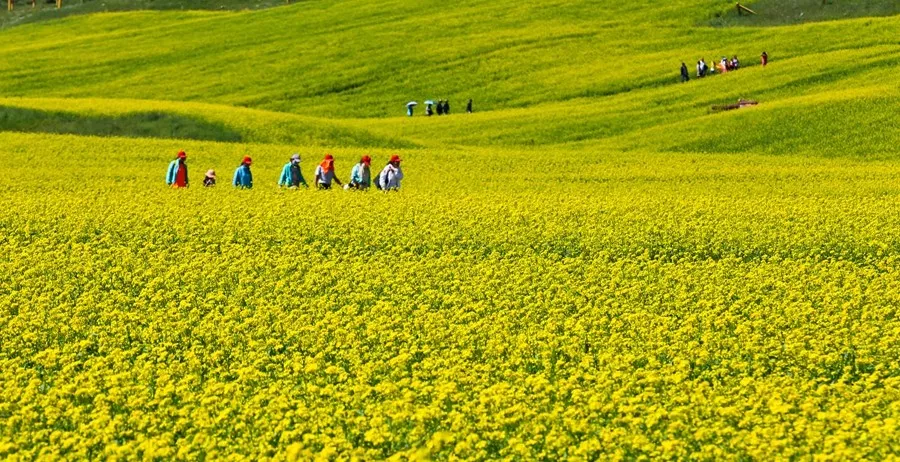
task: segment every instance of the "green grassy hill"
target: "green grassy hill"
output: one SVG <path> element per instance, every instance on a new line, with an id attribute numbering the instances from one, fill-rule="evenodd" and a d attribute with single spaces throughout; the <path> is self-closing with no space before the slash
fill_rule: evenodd
<path id="1" fill-rule="evenodd" d="M 135 101 L 129 111 L 150 111 L 166 100 L 171 111 L 205 117 L 204 111 L 177 105 L 188 102 L 270 111 L 275 126 L 285 126 L 286 113 L 307 117 L 294 134 L 247 134 L 249 122 L 235 120 L 231 129 L 244 134 L 241 140 L 391 147 L 464 145 L 525 146 L 548 144 L 623 141 L 640 137 L 642 146 L 661 151 L 699 144 L 713 150 L 724 141 L 715 129 L 758 118 L 777 120 L 836 123 L 821 107 L 841 109 L 849 100 L 840 93 L 849 90 L 882 95 L 874 105 L 859 104 L 847 110 L 874 122 L 895 113 L 898 55 L 895 33 L 898 17 L 866 18 L 763 28 L 702 26 L 705 17 L 728 9 L 729 1 L 633 2 L 605 5 L 584 1 L 525 7 L 517 2 L 463 2 L 451 8 L 427 1 L 380 4 L 351 0 L 338 2 L 312 1 L 260 11 L 148 11 L 77 16 L 13 28 L 0 33 L 0 93 L 20 107 L 48 105 L 41 100 L 79 98 L 76 108 L 90 112 L 121 104 L 102 99 L 147 101 L 144 109 Z M 701 56 L 711 62 L 724 55 L 741 57 L 745 68 L 733 74 L 678 84 L 678 66 L 685 61 L 691 69 Z M 821 137 L 806 139 L 802 129 L 756 139 L 745 137 L 718 150 L 772 151 L 771 141 L 785 135 L 790 150 L 812 150 Z M 410 120 L 403 116 L 406 101 L 449 98 L 453 108 L 452 117 Z M 709 115 L 711 105 L 733 102 L 739 98 L 759 99 L 762 103 L 750 113 Z M 682 139 L 648 139 L 644 130 L 669 124 Z M 764 50 L 771 55 L 771 66 L 760 69 L 757 56 Z M 477 115 L 461 115 L 467 99 L 474 98 Z M 872 150 L 893 152 L 890 143 L 878 142 Z M 841 142 L 828 144 L 836 154 L 842 150 Z M 858 155 L 860 150 L 848 144 L 847 151 Z"/>

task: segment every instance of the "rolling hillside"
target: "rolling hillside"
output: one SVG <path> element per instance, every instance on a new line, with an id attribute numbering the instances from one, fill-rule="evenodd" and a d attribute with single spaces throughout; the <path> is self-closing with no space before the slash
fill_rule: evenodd
<path id="1" fill-rule="evenodd" d="M 900 57 L 895 36 L 897 17 L 855 19 L 766 28 L 702 26 L 705 16 L 725 9 L 726 2 L 668 2 L 665 6 L 631 1 L 619 6 L 577 1 L 531 8 L 514 2 L 463 2 L 449 11 L 435 2 L 378 4 L 346 2 L 307 2 L 261 11 L 229 12 L 143 12 L 88 15 L 23 26 L 1 33 L 0 92 L 18 107 L 48 107 L 47 99 L 80 99 L 71 110 L 104 111 L 106 106 L 121 107 L 120 99 L 148 101 L 143 109 L 134 101 L 130 110 L 153 110 L 165 101 L 180 115 L 193 109 L 174 109 L 181 102 L 207 103 L 289 113 L 318 119 L 301 119 L 315 135 L 242 136 L 244 140 L 354 145 L 344 133 L 351 131 L 381 147 L 468 145 L 521 146 L 599 141 L 617 147 L 617 139 L 643 138 L 643 129 L 669 124 L 698 144 L 717 145 L 716 124 L 765 118 L 774 110 L 783 119 L 811 120 L 830 117 L 814 107 L 820 105 L 887 123 L 894 119 Z M 732 74 L 678 84 L 678 65 L 686 61 L 691 69 L 701 56 L 711 62 L 723 55 L 738 55 L 746 68 Z M 406 120 L 403 104 L 428 99 L 450 98 L 454 115 L 448 118 Z M 763 103 L 748 114 L 709 115 L 710 105 L 733 102 L 739 98 L 758 99 Z M 792 150 L 816 151 L 821 137 L 806 138 L 800 129 L 759 139 L 786 137 Z M 842 95 L 847 90 L 879 96 L 876 103 L 843 109 L 854 98 Z M 685 140 L 660 139 L 648 146 L 656 150 L 680 149 Z M 742 136 L 739 149 L 765 151 L 769 148 Z M 772 55 L 771 67 L 759 68 L 758 56 L 763 49 Z M 467 99 L 473 97 L 477 115 L 461 116 Z M 871 146 L 880 155 L 894 153 L 888 142 Z M 829 143 L 831 150 L 841 152 L 841 144 Z M 859 149 L 847 145 L 848 152 L 860 154 Z M 231 127 L 245 133 L 248 127 Z"/>
<path id="2" fill-rule="evenodd" d="M 900 316 L 900 182 L 900 20 L 894 2 L 752 1 L 759 17 L 738 16 L 727 0 L 546 1 L 328 0 L 193 3 L 193 10 L 178 0 L 88 2 L 8 18 L 0 33 L 0 266 L 0 459 L 497 460 L 681 460 L 886 459 L 900 453 Z M 401 157 L 405 177 L 397 193 L 287 188 L 278 184 L 289 157 L 297 151 L 307 182 L 325 153 L 334 153 L 336 175 L 343 181 L 364 154 L 376 175 L 393 154 Z M 698 80 L 693 64 L 739 55 L 742 69 Z M 452 115 L 405 117 L 405 103 L 449 98 Z M 167 187 L 165 169 L 179 150 L 186 150 L 190 188 Z M 232 188 L 232 174 L 246 155 L 252 157 L 253 188 Z M 743 97 L 759 105 L 720 113 L 710 109 Z M 200 186 L 210 168 L 218 173 L 216 187 Z M 679 83 L 680 63 L 690 66 L 691 81 Z M 757 58 L 764 49 L 772 60 L 764 68 Z M 466 99 L 474 99 L 475 114 L 464 114 Z"/>

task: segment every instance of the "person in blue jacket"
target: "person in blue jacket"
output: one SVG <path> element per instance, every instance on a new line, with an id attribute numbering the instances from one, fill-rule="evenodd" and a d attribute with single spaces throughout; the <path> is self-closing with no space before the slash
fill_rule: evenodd
<path id="1" fill-rule="evenodd" d="M 299 154 L 297 152 L 291 156 L 290 160 L 283 168 L 279 181 L 279 186 L 286 186 L 290 188 L 296 188 L 301 185 L 308 188 L 308 185 L 304 178 L 300 169 L 300 162 L 301 158 Z"/>
<path id="2" fill-rule="evenodd" d="M 249 156 L 245 156 L 242 161 L 242 164 L 236 169 L 233 180 L 233 186 L 244 189 L 252 188 L 253 184 L 252 172 L 251 172 L 250 168 L 252 160 Z"/>

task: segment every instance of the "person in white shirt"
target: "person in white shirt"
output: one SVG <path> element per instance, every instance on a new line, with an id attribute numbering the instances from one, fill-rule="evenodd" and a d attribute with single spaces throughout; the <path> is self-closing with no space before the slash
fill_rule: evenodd
<path id="1" fill-rule="evenodd" d="M 331 189 L 332 182 L 336 182 L 340 187 L 342 184 L 335 174 L 334 163 L 334 157 L 329 153 L 317 167 L 315 171 L 315 183 L 318 189 Z"/>
<path id="2" fill-rule="evenodd" d="M 404 177 L 400 164 L 402 159 L 397 155 L 393 155 L 388 163 L 380 173 L 378 179 L 378 183 L 384 191 L 399 190 L 401 183 L 401 181 Z"/>

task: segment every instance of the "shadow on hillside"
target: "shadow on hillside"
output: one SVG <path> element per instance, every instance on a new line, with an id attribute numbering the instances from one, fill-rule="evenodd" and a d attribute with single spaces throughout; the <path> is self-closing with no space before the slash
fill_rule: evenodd
<path id="1" fill-rule="evenodd" d="M 241 135 L 225 126 L 198 119 L 159 112 L 134 113 L 117 116 L 99 115 L 86 115 L 62 112 L 56 112 L 6 106 L 0 106 L 0 131 L 106 136 L 153 138 L 170 138 L 230 142 L 242 141 Z"/>
<path id="2" fill-rule="evenodd" d="M 78 1 L 64 0 L 62 9 L 57 9 L 54 0 L 37 0 L 32 8 L 30 0 L 16 0 L 14 10 L 0 16 L 0 29 L 28 23 L 64 18 L 70 16 L 97 13 L 148 10 L 254 10 L 286 5 L 285 0 L 127 0 L 82 0 Z"/>
<path id="3" fill-rule="evenodd" d="M 860 0 L 855 1 L 833 0 L 766 0 L 745 0 L 740 3 L 749 7 L 757 14 L 739 14 L 737 8 L 733 6 L 717 14 L 711 21 L 712 25 L 721 27 L 738 26 L 779 26 L 824 21 L 840 20 L 863 17 L 880 17 L 896 15 L 900 14 L 900 1 Z"/>

